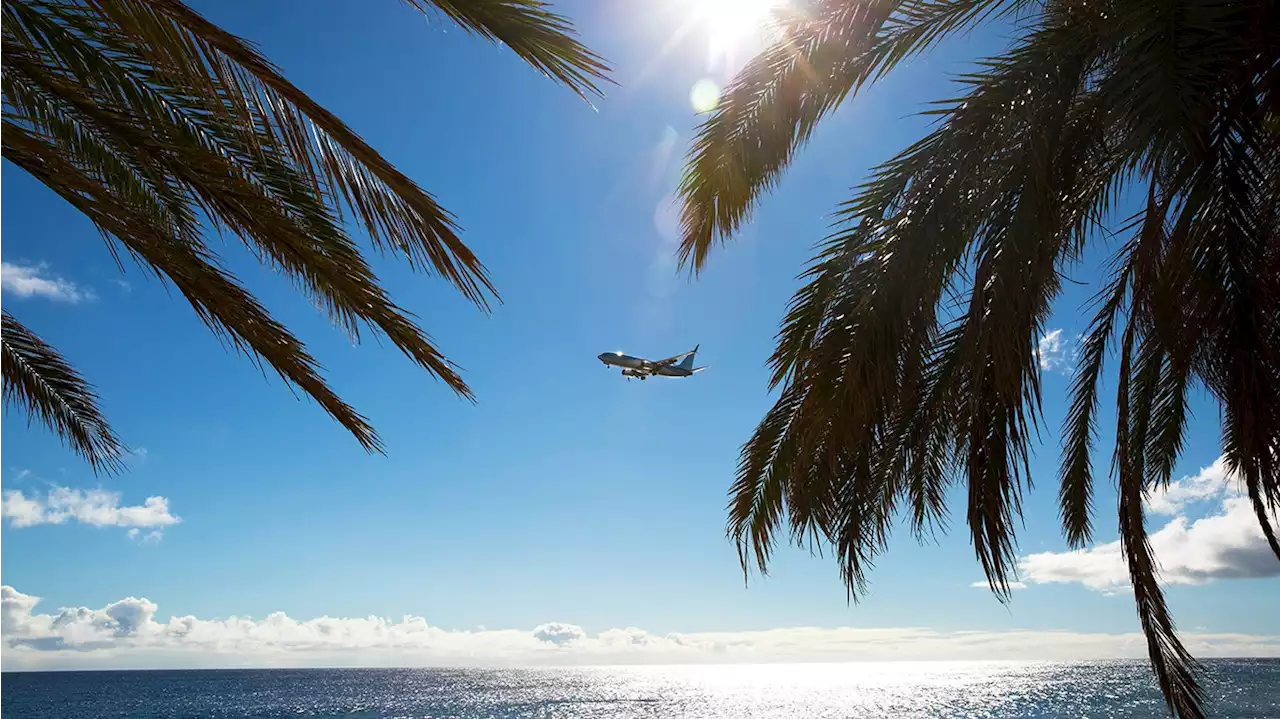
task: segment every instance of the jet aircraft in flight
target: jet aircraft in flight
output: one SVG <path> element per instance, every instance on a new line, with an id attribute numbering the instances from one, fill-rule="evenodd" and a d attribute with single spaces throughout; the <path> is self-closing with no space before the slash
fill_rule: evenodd
<path id="1" fill-rule="evenodd" d="M 627 355 L 621 352 L 606 352 L 598 355 L 598 359 L 607 366 L 622 367 L 621 374 L 629 379 L 634 377 L 644 380 L 653 375 L 672 377 L 688 377 L 707 368 L 705 367 L 694 367 L 693 362 L 699 346 L 695 346 L 691 351 L 661 360 L 654 361 Z"/>

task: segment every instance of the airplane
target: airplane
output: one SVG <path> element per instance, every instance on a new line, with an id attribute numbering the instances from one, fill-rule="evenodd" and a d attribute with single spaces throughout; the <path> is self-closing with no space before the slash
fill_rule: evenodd
<path id="1" fill-rule="evenodd" d="M 707 368 L 705 367 L 693 367 L 694 358 L 700 346 L 696 346 L 691 351 L 659 361 L 653 361 L 624 354 L 620 352 L 603 352 L 597 357 L 605 366 L 622 367 L 621 374 L 629 379 L 634 377 L 644 380 L 653 375 L 672 377 L 688 377 Z"/>

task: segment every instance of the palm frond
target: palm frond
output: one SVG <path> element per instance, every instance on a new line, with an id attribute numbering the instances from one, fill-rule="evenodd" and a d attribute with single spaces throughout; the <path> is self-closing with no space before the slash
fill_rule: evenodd
<path id="1" fill-rule="evenodd" d="M 27 328 L 6 310 L 3 314 L 2 357 L 3 391 L 6 405 L 23 407 L 29 417 L 38 418 L 97 471 L 116 471 L 122 468 L 124 455 L 127 449 L 109 425 L 98 404 L 98 398 L 91 387 L 59 353 Z"/>
<path id="2" fill-rule="evenodd" d="M 746 65 L 722 94 L 716 109 L 696 132 L 680 187 L 682 239 L 679 262 L 700 271 L 713 244 L 729 239 L 750 214 L 760 196 L 773 188 L 796 151 L 808 141 L 821 119 L 867 82 L 878 78 L 915 53 L 922 52 L 949 33 L 960 31 L 998 13 L 1019 7 L 1023 0 L 820 0 L 800 9 L 778 11 L 774 29 L 779 39 Z"/>
<path id="3" fill-rule="evenodd" d="M 1029 354 L 1058 283 L 1055 265 L 1086 213 L 1111 191 L 1088 148 L 1097 148 L 1096 116 L 1073 114 L 1071 101 L 1082 88 L 1084 64 L 1067 62 L 1059 74 L 1044 74 L 1040 46 L 1028 45 L 1023 54 L 971 80 L 975 91 L 953 104 L 944 127 L 885 165 L 840 214 L 849 224 L 826 241 L 791 305 L 774 358 L 774 382 L 787 382 L 783 397 L 803 396 L 777 406 L 746 450 L 737 488 L 759 487 L 782 471 L 789 477 L 784 496 L 794 539 L 817 535 L 833 545 L 853 595 L 861 591 L 867 566 L 881 549 L 897 495 L 909 498 L 917 531 L 940 520 L 946 478 L 965 475 L 970 491 L 969 517 L 976 551 L 995 588 L 1006 593 L 1014 561 L 1013 524 L 1019 509 L 1019 489 L 1029 480 L 1027 447 L 1035 433 L 1039 375 Z M 1084 190 L 1045 204 L 1034 191 L 1059 175 L 1088 175 Z M 954 295 L 953 274 L 970 266 L 969 301 L 946 308 L 944 299 Z M 775 417 L 788 417 L 792 449 L 776 450 Z M 963 210 L 968 202 L 997 210 L 994 220 Z M 749 503 L 742 503 L 732 517 L 740 528 Z M 1064 239 L 1056 244 L 1035 242 L 1047 232 Z M 995 154 L 995 143 L 1014 143 L 1014 151 Z M 979 250 L 967 251 L 975 232 L 979 233 Z M 770 527 L 781 512 L 770 508 Z M 954 429 L 936 431 L 947 421 Z"/>
<path id="4" fill-rule="evenodd" d="M 159 277 L 171 281 L 194 308 L 201 320 L 238 350 L 245 350 L 267 362 L 281 377 L 302 389 L 371 451 L 381 450 L 381 443 L 371 426 L 329 388 L 319 373 L 319 366 L 299 341 L 218 265 L 217 257 L 200 244 L 177 241 L 172 233 L 166 232 L 162 211 L 154 204 L 121 194 L 121 187 L 109 184 L 67 161 L 60 147 L 5 119 L 2 136 L 4 157 L 42 181 L 95 223 L 103 233 L 115 238 L 135 257 Z"/>
<path id="5" fill-rule="evenodd" d="M 1203 380 L 1223 405 L 1223 444 L 1228 466 L 1243 479 L 1260 525 L 1274 553 L 1280 560 L 1280 545 L 1270 515 L 1280 510 L 1280 365 L 1280 345 L 1276 343 L 1280 312 L 1274 279 L 1261 277 L 1257 272 L 1277 250 L 1280 239 L 1267 231 L 1267 205 L 1277 202 L 1261 193 L 1272 185 L 1280 139 L 1265 132 L 1265 112 L 1258 101 L 1256 68 L 1244 67 L 1239 72 L 1247 78 L 1236 92 L 1225 97 L 1228 110 L 1220 115 L 1210 139 L 1210 162 L 1206 164 L 1184 212 L 1189 217 L 1183 243 L 1172 251 L 1199 264 L 1190 292 L 1184 291 L 1178 300 L 1202 334 L 1210 335 L 1199 346 Z"/>
<path id="6" fill-rule="evenodd" d="M 412 267 L 441 275 L 484 310 L 497 296 L 482 264 L 460 240 L 453 217 L 335 116 L 293 85 L 250 44 L 214 25 L 179 0 L 15 0 L 4 5 L 3 46 L 6 125 L 21 131 L 4 151 L 93 219 L 104 235 L 164 277 L 179 283 L 202 317 L 230 330 L 239 342 L 314 397 L 368 448 L 379 446 L 373 430 L 321 382 L 313 358 L 222 270 L 203 240 L 207 229 L 230 230 L 261 261 L 286 276 L 355 341 L 365 327 L 374 330 L 460 395 L 472 399 L 468 385 L 407 312 L 393 303 L 361 250 L 344 229 L 348 211 L 368 233 L 376 249 L 402 256 Z M 496 0 L 472 3 L 437 3 L 443 12 L 469 30 L 508 45 L 524 59 L 580 94 L 598 91 L 592 80 L 606 78 L 607 67 L 572 36 L 572 24 L 535 0 Z M 243 307 L 215 307 L 230 300 L 246 302 Z M 428 4 L 406 0 L 422 11 Z"/>
<path id="7" fill-rule="evenodd" d="M 243 40 L 214 25 L 178 0 L 94 0 L 97 12 L 79 14 L 86 33 L 97 30 L 97 40 L 113 39 L 120 43 L 118 63 L 157 78 L 169 78 L 175 94 L 185 88 L 214 88 L 219 109 L 253 131 L 242 133 L 250 148 L 278 158 L 315 183 L 316 195 L 337 209 L 351 208 L 379 249 L 395 251 L 419 269 L 432 268 L 482 308 L 495 293 L 483 266 L 458 238 L 453 218 L 432 197 L 395 168 L 344 123 L 287 80 L 265 57 Z M 66 17 L 73 17 L 75 2 L 47 1 Z"/>
<path id="8" fill-rule="evenodd" d="M 1117 317 L 1125 311 L 1132 266 L 1125 262 L 1099 297 L 1103 300 L 1084 339 L 1079 362 L 1073 381 L 1070 406 L 1064 424 L 1064 454 L 1060 471 L 1059 504 L 1064 531 L 1069 547 L 1082 548 L 1092 541 L 1092 518 L 1093 476 L 1091 458 L 1094 443 L 1100 378 L 1108 347 L 1114 333 Z M 1119 255 L 1128 256 L 1122 249 Z"/>
<path id="9" fill-rule="evenodd" d="M 1142 455 L 1134 452 L 1130 411 L 1134 393 L 1131 389 L 1135 332 L 1132 322 L 1124 333 L 1119 361 L 1118 422 L 1115 465 L 1119 489 L 1120 534 L 1141 623 L 1148 642 L 1149 656 L 1163 694 L 1171 710 L 1179 719 L 1204 719 L 1204 695 L 1196 676 L 1199 672 L 1197 664 L 1176 635 L 1176 630 L 1157 578 L 1155 561 L 1145 528 L 1143 502 L 1145 497 Z"/>
<path id="10" fill-rule="evenodd" d="M 764 419 L 743 449 L 737 479 L 730 491 L 729 516 L 727 534 L 737 547 L 744 574 L 748 574 L 752 557 L 760 572 L 767 572 L 768 561 L 775 543 L 773 533 L 784 517 L 783 483 L 786 477 L 786 455 L 779 456 L 779 452 L 790 448 L 784 443 L 796 408 L 797 392 L 789 391 L 779 401 Z"/>
<path id="11" fill-rule="evenodd" d="M 575 31 L 570 21 L 552 11 L 549 4 L 540 0 L 404 0 L 424 12 L 433 6 L 466 29 L 486 39 L 504 44 L 529 64 L 568 87 L 585 99 L 590 95 L 603 96 L 596 82 L 609 82 L 609 67 L 602 58 L 583 45 L 574 37 Z"/>
<path id="12" fill-rule="evenodd" d="M 782 396 L 745 447 L 731 507 L 731 536 L 748 539 L 762 572 L 782 518 L 789 518 L 793 541 L 832 547 L 849 592 L 860 593 L 889 526 L 885 518 L 904 506 L 918 537 L 945 519 L 942 498 L 954 483 L 965 483 L 969 535 L 993 591 L 1004 600 L 1013 575 L 1021 492 L 1030 486 L 1029 453 L 1039 429 L 1040 383 L 1035 351 L 1062 277 L 1110 227 L 1129 189 L 1146 189 L 1147 206 L 1131 220 L 1082 347 L 1066 423 L 1058 495 L 1067 541 L 1077 549 L 1092 541 L 1093 454 L 1101 381 L 1114 334 L 1121 333 L 1121 417 L 1114 470 L 1120 484 L 1120 532 L 1154 669 L 1173 712 L 1183 718 L 1205 714 L 1196 664 L 1179 641 L 1159 584 L 1142 516 L 1144 494 L 1167 483 L 1185 443 L 1191 390 L 1205 386 L 1223 408 L 1223 446 L 1229 467 L 1243 479 L 1264 533 L 1280 557 L 1273 520 L 1280 502 L 1280 109 L 1280 8 L 1266 1 L 1205 5 L 1174 0 L 1158 7 L 1129 3 L 1044 3 L 1032 12 L 1012 47 L 959 79 L 965 93 L 932 109 L 937 128 L 878 169 L 837 213 L 837 228 L 820 246 L 785 314 L 770 365 Z M 878 43 L 911 24 L 902 4 L 844 4 L 871 12 L 873 44 L 858 44 L 828 4 L 818 3 L 811 36 L 833 38 L 830 49 L 801 44 L 793 58 L 819 57 L 807 79 L 774 47 L 748 66 L 694 141 L 681 193 L 685 203 L 683 259 L 700 268 L 710 245 L 732 233 L 828 110 L 861 82 L 849 67 L 889 67 L 916 46 L 897 35 L 897 56 Z M 1007 6 L 992 3 L 954 14 L 943 34 Z M 752 535 L 750 519 L 769 530 Z M 931 19 L 946 16 L 936 3 Z"/>

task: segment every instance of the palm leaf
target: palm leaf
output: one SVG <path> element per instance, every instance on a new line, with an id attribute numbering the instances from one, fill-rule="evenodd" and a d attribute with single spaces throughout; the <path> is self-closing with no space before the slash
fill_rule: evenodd
<path id="1" fill-rule="evenodd" d="M 91 387 L 60 354 L 22 324 L 6 310 L 3 314 L 2 356 L 4 397 L 6 405 L 22 407 L 31 417 L 38 418 L 96 470 L 117 471 L 123 467 L 122 459 L 127 449 L 108 424 L 99 407 L 98 398 Z"/>
<path id="2" fill-rule="evenodd" d="M 175 283 L 204 320 L 314 398 L 371 450 L 381 446 L 371 427 L 326 386 L 306 349 L 224 270 L 204 241 L 207 229 L 230 230 L 259 260 L 283 274 L 354 340 L 370 328 L 463 397 L 473 398 L 468 385 L 407 312 L 393 303 L 343 221 L 350 212 L 377 249 L 398 254 L 416 268 L 436 272 L 483 309 L 497 296 L 482 264 L 460 240 L 452 216 L 341 121 L 292 84 L 251 45 L 216 26 L 178 0 L 15 0 L 4 4 L 3 47 L 6 121 L 5 157 L 26 168 L 96 222 L 104 236 L 164 278 Z M 521 57 L 580 94 L 597 91 L 592 81 L 607 76 L 604 64 L 573 38 L 569 22 L 533 0 L 498 0 L 464 4 L 438 3 L 442 11 L 471 31 L 508 45 Z M 414 7 L 426 11 L 427 3 L 407 0 Z"/>
<path id="3" fill-rule="evenodd" d="M 1130 414 L 1134 392 L 1131 388 L 1134 378 L 1132 367 L 1135 337 L 1134 327 L 1131 323 L 1123 337 L 1119 365 L 1118 422 L 1115 464 L 1119 487 L 1120 536 L 1127 562 L 1140 620 L 1147 639 L 1150 658 L 1162 691 L 1171 710 L 1181 719 L 1201 719 L 1205 716 L 1203 691 L 1196 678 L 1198 666 L 1177 637 L 1175 627 L 1158 581 L 1155 562 L 1145 529 L 1143 502 L 1145 496 L 1142 455 L 1133 451 L 1133 419 Z M 1135 388 L 1141 400 L 1141 388 Z M 1146 430 L 1137 429 L 1139 436 Z"/>
<path id="4" fill-rule="evenodd" d="M 1172 711 L 1183 718 L 1205 715 L 1198 667 L 1179 641 L 1159 584 L 1141 509 L 1145 492 L 1167 483 L 1184 446 L 1191 389 L 1205 386 L 1223 408 L 1223 446 L 1229 467 L 1243 479 L 1263 532 L 1280 557 L 1273 520 L 1280 504 L 1280 90 L 1280 8 L 1266 1 L 1206 4 L 1171 0 L 1166 3 L 1045 3 L 1029 14 L 1011 48 L 958 79 L 964 94 L 929 111 L 939 122 L 929 134 L 877 170 L 837 212 L 837 230 L 821 244 L 784 318 L 771 364 L 784 393 L 745 448 L 731 504 L 731 532 L 765 570 L 777 527 L 789 517 L 794 542 L 832 546 L 848 591 L 861 593 L 895 510 L 904 505 L 917 536 L 945 520 L 942 498 L 953 483 L 965 483 L 969 535 L 993 591 L 1006 600 L 1013 572 L 1021 493 L 1030 485 L 1029 455 L 1039 428 L 1040 386 L 1035 350 L 1062 278 L 1111 227 L 1120 200 L 1135 186 L 1147 192 L 1147 206 L 1130 222 L 1083 346 L 1065 427 L 1059 494 L 1064 531 L 1073 548 L 1092 541 L 1093 449 L 1100 383 L 1113 335 L 1123 328 L 1119 427 L 1114 471 L 1120 484 L 1120 532 L 1155 673 Z M 711 245 L 733 233 L 824 115 L 861 82 L 948 33 L 1015 5 L 936 3 L 914 16 L 906 3 L 870 4 L 817 2 L 808 37 L 791 55 L 772 47 L 747 66 L 693 143 L 682 193 L 685 224 L 681 258 L 700 268 Z M 854 8 L 865 12 L 869 36 L 859 36 L 843 22 Z"/>
<path id="5" fill-rule="evenodd" d="M 774 31 L 780 38 L 747 64 L 724 91 L 714 112 L 697 129 L 680 187 L 682 237 L 679 262 L 700 271 L 713 244 L 731 237 L 751 212 L 760 196 L 773 188 L 796 151 L 808 141 L 821 119 L 867 82 L 884 75 L 904 59 L 927 49 L 946 34 L 968 28 L 994 15 L 1021 6 L 1022 0 L 915 0 L 877 1 L 821 0 L 796 11 L 778 11 Z"/>
<path id="6" fill-rule="evenodd" d="M 118 196 L 115 188 L 67 163 L 59 149 L 6 120 L 3 134 L 4 156 L 52 188 L 73 206 L 88 216 L 102 231 L 118 239 L 132 254 L 160 277 L 171 281 L 191 304 L 203 322 L 237 349 L 247 350 L 266 361 L 283 378 L 304 390 L 368 449 L 380 450 L 381 442 L 366 420 L 338 398 L 321 378 L 318 365 L 302 345 L 285 327 L 273 319 L 255 298 L 219 267 L 217 257 L 201 246 L 174 241 L 171 235 L 153 233 L 158 223 L 153 206 L 132 203 L 131 198 Z"/>
<path id="7" fill-rule="evenodd" d="M 1131 266 L 1126 263 L 1099 297 L 1104 300 L 1084 339 L 1079 363 L 1073 381 L 1071 402 L 1066 420 L 1064 454 L 1059 477 L 1060 481 L 1059 500 L 1064 533 L 1071 548 L 1082 548 L 1092 541 L 1092 519 L 1093 476 L 1090 456 L 1094 446 L 1099 383 L 1108 347 L 1113 335 L 1117 317 L 1124 311 L 1129 286 Z"/>
<path id="8" fill-rule="evenodd" d="M 529 64 L 572 89 L 585 99 L 590 95 L 602 96 L 597 81 L 608 81 L 609 68 L 604 60 L 575 39 L 573 25 L 565 18 L 551 11 L 548 3 L 537 0 L 405 0 L 424 12 L 434 6 L 464 28 L 487 39 L 504 44 Z"/>

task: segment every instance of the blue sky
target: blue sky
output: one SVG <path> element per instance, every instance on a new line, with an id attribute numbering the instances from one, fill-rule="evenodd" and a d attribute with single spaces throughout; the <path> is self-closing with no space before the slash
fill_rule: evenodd
<path id="1" fill-rule="evenodd" d="M 1061 329 L 1061 360 L 1045 372 L 1045 443 L 1032 464 L 1038 486 L 1028 499 L 1019 548 L 1038 573 L 1007 607 L 970 583 L 982 577 L 957 514 L 950 534 L 923 548 L 902 531 L 872 574 L 871 596 L 850 607 L 833 563 L 797 550 L 781 551 L 770 576 L 744 586 L 735 551 L 724 537 L 724 508 L 740 445 L 769 405 L 766 363 L 779 317 L 831 212 L 869 169 L 924 133 L 923 103 L 954 94 L 946 78 L 1004 41 L 997 27 L 949 42 L 853 100 L 828 120 L 736 242 L 715 254 L 699 281 L 676 273 L 671 195 L 695 120 L 689 91 L 700 79 L 726 80 L 725 62 L 709 67 L 706 24 L 672 40 L 689 11 L 674 0 L 555 3 L 576 21 L 586 42 L 613 64 L 619 84 L 593 109 L 501 50 L 399 3 L 283 0 L 269 3 L 195 3 L 210 19 L 259 44 L 295 83 L 337 114 L 459 217 L 466 241 L 487 264 L 505 303 L 485 317 L 443 284 L 387 260 L 376 263 L 387 286 L 463 369 L 480 402 L 469 406 L 386 345 L 352 346 L 282 280 L 257 267 L 228 240 L 225 256 L 242 278 L 310 344 L 339 393 L 372 420 L 387 444 L 387 456 L 371 456 L 317 407 L 222 348 L 184 303 L 130 265 L 122 275 L 90 224 L 30 177 L 4 163 L 4 306 L 65 353 L 96 386 L 119 433 L 139 451 L 121 476 L 98 477 L 46 432 L 6 409 L 0 475 L 5 490 L 45 504 L 54 488 L 118 493 L 121 507 L 163 496 L 175 525 L 138 528 L 70 520 L 26 526 L 9 516 L 2 530 L 5 596 L 40 597 L 39 613 L 145 597 L 151 618 L 314 617 L 420 616 L 445 629 L 530 628 L 558 621 L 592 635 L 622 626 L 666 633 L 755 631 L 798 626 L 1127 634 L 1138 629 L 1132 601 L 1085 564 L 1040 553 L 1064 551 L 1054 505 L 1058 443 L 1071 349 L 1093 287 L 1068 285 L 1050 328 Z M 1232 579 L 1228 568 L 1170 588 L 1179 626 L 1202 633 L 1271 636 L 1258 652 L 1278 652 L 1277 578 Z M 1210 471 L 1150 526 L 1223 518 L 1186 538 L 1170 534 L 1170 552 L 1189 557 L 1197 540 L 1251 542 Z M 664 357 L 698 345 L 709 370 L 688 381 L 627 382 L 594 359 L 604 349 Z M 1200 397 L 1179 475 L 1197 475 L 1220 456 L 1216 408 Z M 1114 494 L 1104 479 L 1098 496 L 1099 541 L 1114 540 Z M 1096 254 L 1072 278 L 1096 283 Z M 1106 407 L 1100 436 L 1113 430 Z"/>

